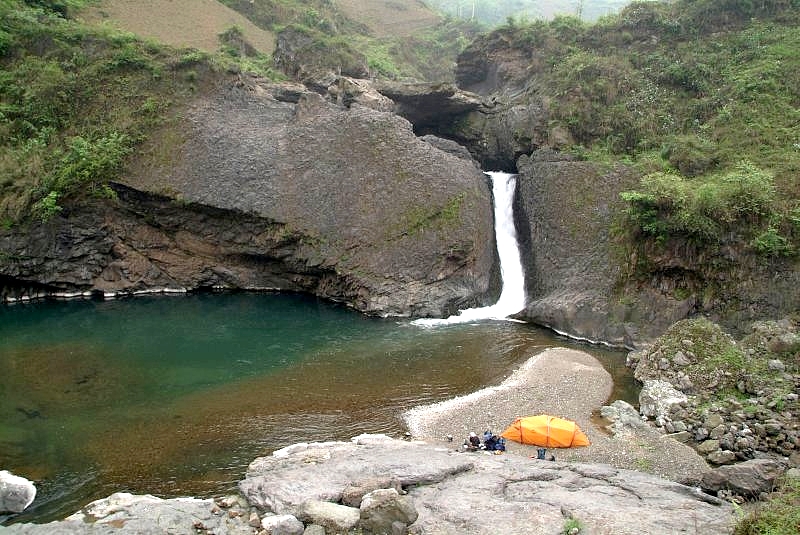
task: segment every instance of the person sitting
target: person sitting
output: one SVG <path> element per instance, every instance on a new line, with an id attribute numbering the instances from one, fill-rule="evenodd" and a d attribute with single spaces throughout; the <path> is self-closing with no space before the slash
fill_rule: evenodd
<path id="1" fill-rule="evenodd" d="M 465 441 L 464 446 L 468 451 L 477 451 L 481 445 L 480 440 L 475 432 L 470 432 L 467 440 Z"/>

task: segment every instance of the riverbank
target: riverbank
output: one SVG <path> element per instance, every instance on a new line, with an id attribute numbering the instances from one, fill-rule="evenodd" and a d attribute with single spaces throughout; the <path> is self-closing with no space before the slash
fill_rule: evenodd
<path id="1" fill-rule="evenodd" d="M 597 415 L 600 407 L 613 401 L 609 399 L 613 386 L 612 378 L 599 361 L 585 352 L 563 348 L 551 348 L 534 355 L 499 385 L 486 388 L 468 395 L 412 409 L 403 414 L 412 438 L 459 449 L 470 430 L 480 434 L 487 429 L 499 434 L 517 417 L 545 413 L 576 421 L 590 439 L 592 445 L 582 448 L 549 450 L 561 461 L 610 464 L 615 467 L 651 473 L 675 481 L 693 483 L 709 468 L 696 452 L 689 447 L 645 426 L 611 435 L 605 428 L 605 422 Z M 536 447 L 507 441 L 507 455 L 536 456 Z M 446 440 L 446 435 L 454 436 L 452 444 Z"/>

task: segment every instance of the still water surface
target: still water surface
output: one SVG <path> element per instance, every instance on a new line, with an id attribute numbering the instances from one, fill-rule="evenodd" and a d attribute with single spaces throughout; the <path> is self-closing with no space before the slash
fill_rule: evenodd
<path id="1" fill-rule="evenodd" d="M 634 389 L 621 352 L 577 344 L 531 325 L 498 321 L 423 329 L 404 321 L 369 318 L 345 308 L 305 296 L 280 294 L 204 294 L 178 297 L 145 297 L 127 300 L 46 302 L 0 307 L 0 467 L 36 482 L 38 498 L 27 512 L 5 521 L 47 521 L 69 515 L 87 502 L 118 491 L 173 496 L 183 495 L 212 496 L 234 488 L 251 460 L 294 442 L 350 438 L 361 433 L 385 433 L 399 437 L 405 430 L 400 414 L 406 409 L 464 394 L 499 382 L 534 353 L 552 346 L 578 347 L 598 357 L 615 377 L 618 398 L 630 399 Z"/>

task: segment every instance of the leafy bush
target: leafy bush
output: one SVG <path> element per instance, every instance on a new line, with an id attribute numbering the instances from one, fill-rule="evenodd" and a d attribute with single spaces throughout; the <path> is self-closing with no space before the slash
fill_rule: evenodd
<path id="1" fill-rule="evenodd" d="M 87 140 L 80 136 L 75 137 L 68 140 L 67 152 L 61 158 L 57 169 L 52 176 L 51 187 L 55 190 L 63 192 L 69 192 L 81 187 L 88 185 L 92 191 L 104 182 L 114 177 L 123 164 L 124 157 L 131 152 L 130 141 L 128 137 L 123 134 L 113 132 L 108 135 L 94 140 Z"/>
<path id="2" fill-rule="evenodd" d="M 50 191 L 49 193 L 33 205 L 33 213 L 44 223 L 58 213 L 62 211 L 62 207 L 57 203 L 60 195 L 57 191 Z"/>
<path id="3" fill-rule="evenodd" d="M 765 256 L 790 256 L 795 253 L 795 249 L 786 237 L 782 236 L 776 228 L 771 226 L 766 230 L 755 238 L 751 244 L 756 251 Z"/>
<path id="4" fill-rule="evenodd" d="M 673 167 L 686 176 L 696 176 L 701 175 L 712 169 L 719 161 L 715 154 L 716 147 L 713 143 L 696 135 L 688 135 L 686 136 L 676 136 L 668 140 L 662 147 L 661 155 Z"/>
<path id="5" fill-rule="evenodd" d="M 756 223 L 772 213 L 776 193 L 773 176 L 757 167 L 748 161 L 742 161 L 736 165 L 732 171 L 719 176 L 720 193 L 725 209 L 719 216 L 723 221 L 731 223 L 739 221 L 746 221 L 750 223 Z"/>
<path id="6" fill-rule="evenodd" d="M 653 238 L 657 243 L 663 243 L 671 238 L 688 238 L 696 243 L 713 245 L 720 241 L 723 232 L 735 229 L 742 231 L 749 229 L 757 230 L 759 224 L 767 223 L 777 214 L 776 203 L 776 192 L 772 175 L 758 168 L 749 162 L 743 161 L 729 171 L 699 181 L 686 178 L 676 173 L 668 172 L 659 172 L 648 174 L 641 179 L 639 190 L 622 192 L 621 197 L 628 205 L 625 214 L 628 223 L 640 235 Z M 769 227 L 756 237 L 752 243 L 757 252 L 770 255 L 791 253 L 793 249 L 790 243 Z"/>

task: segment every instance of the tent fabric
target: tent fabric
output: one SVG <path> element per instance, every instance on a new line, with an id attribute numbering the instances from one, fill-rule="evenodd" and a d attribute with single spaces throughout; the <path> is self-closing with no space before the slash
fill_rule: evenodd
<path id="1" fill-rule="evenodd" d="M 548 415 L 538 415 L 518 418 L 500 435 L 504 438 L 525 444 L 535 445 L 547 448 L 564 448 L 591 445 L 588 439 L 575 422 Z"/>

